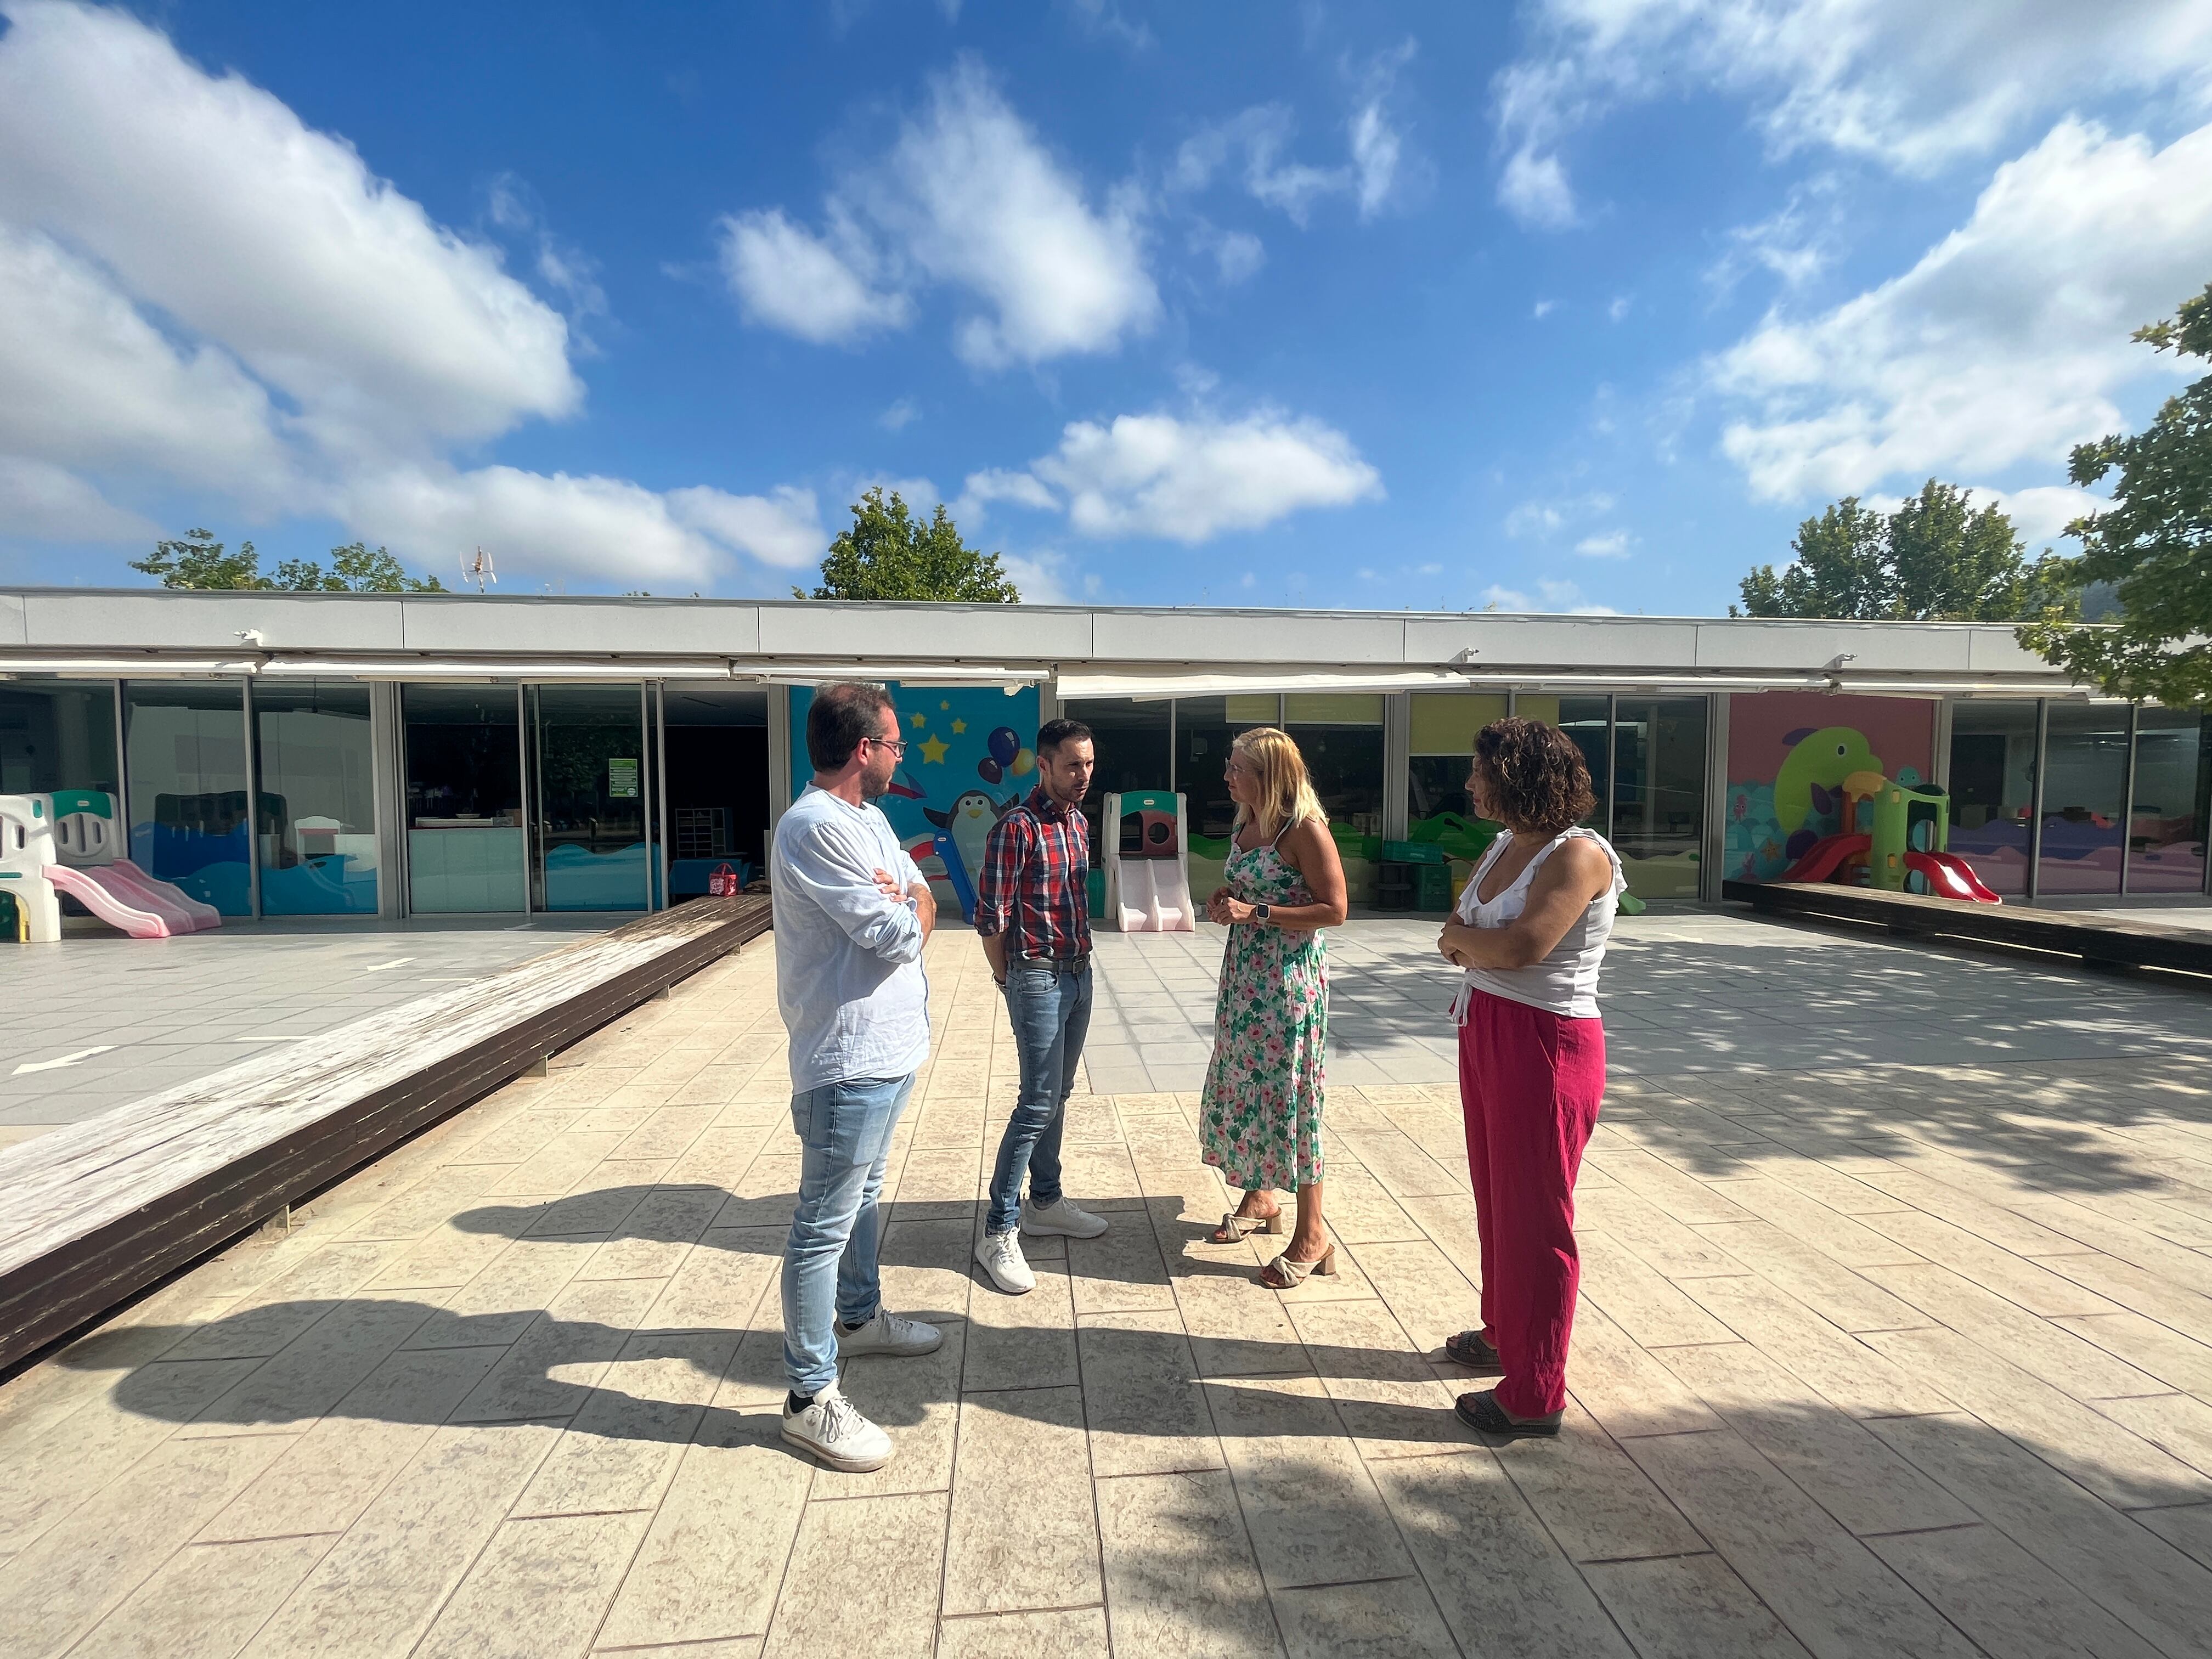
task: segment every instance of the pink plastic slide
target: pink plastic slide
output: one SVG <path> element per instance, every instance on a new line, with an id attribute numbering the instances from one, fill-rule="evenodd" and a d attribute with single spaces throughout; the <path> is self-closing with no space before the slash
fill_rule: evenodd
<path id="1" fill-rule="evenodd" d="M 80 867 L 55 864 L 46 866 L 43 872 L 57 890 L 77 898 L 95 916 L 134 938 L 161 938 L 198 931 L 199 919 L 176 902 L 195 903 L 169 884 L 141 876 L 137 882 L 121 873 L 125 865 Z"/>
<path id="2" fill-rule="evenodd" d="M 120 884 L 136 893 L 181 911 L 188 920 L 191 931 L 206 931 L 221 927 L 223 918 L 218 908 L 192 897 L 179 886 L 154 878 L 128 858 L 118 858 L 105 867 L 112 886 Z"/>
<path id="3" fill-rule="evenodd" d="M 1922 874 L 1932 895 L 1951 899 L 2001 905 L 2001 896 L 1984 884 L 1962 858 L 1946 853 L 1908 852 L 1904 858 L 1908 870 Z"/>

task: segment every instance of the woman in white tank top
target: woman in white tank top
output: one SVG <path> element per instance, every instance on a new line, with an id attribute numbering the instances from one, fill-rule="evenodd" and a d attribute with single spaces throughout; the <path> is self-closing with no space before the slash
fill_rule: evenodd
<path id="1" fill-rule="evenodd" d="M 1571 1193 L 1605 1089 L 1604 1039 L 1596 995 L 1601 965 L 1625 881 L 1617 854 L 1602 837 L 1577 825 L 1595 805 L 1589 776 L 1579 749 L 1554 726 L 1510 718 L 1486 726 L 1477 737 L 1468 786 L 1477 815 L 1506 825 L 1478 866 L 1438 943 L 1441 954 L 1464 971 L 1452 1012 L 1459 1025 L 1461 1088 L 1481 1256 L 1481 1329 L 1454 1335 L 1445 1350 L 1455 1361 L 1500 1379 L 1496 1388 L 1460 1396 L 1458 1415 L 1492 1437 L 1556 1436 L 1563 1413 L 1566 1358 L 1579 1275 Z"/>

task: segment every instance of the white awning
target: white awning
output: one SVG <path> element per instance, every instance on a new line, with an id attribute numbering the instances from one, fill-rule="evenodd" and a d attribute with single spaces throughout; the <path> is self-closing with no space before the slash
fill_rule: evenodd
<path id="1" fill-rule="evenodd" d="M 1082 668 L 1059 676 L 1056 692 L 1062 700 L 1122 697 L 1141 700 L 1217 696 L 1267 695 L 1287 692 L 1358 693 L 1466 690 L 1468 681 L 1460 672 L 1442 669 L 1387 669 L 1288 667 L 1274 671 L 1171 672 L 1138 669 L 1112 671 Z"/>

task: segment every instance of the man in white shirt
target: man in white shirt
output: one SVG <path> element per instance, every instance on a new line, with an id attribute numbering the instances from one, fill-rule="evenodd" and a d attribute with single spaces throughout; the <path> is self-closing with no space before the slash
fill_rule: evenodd
<path id="1" fill-rule="evenodd" d="M 893 1455 L 890 1438 L 842 1395 L 838 1360 L 862 1353 L 927 1354 L 942 1343 L 938 1328 L 890 1313 L 879 1302 L 878 1202 L 894 1128 L 928 1052 L 927 983 L 919 958 L 936 919 L 931 890 L 874 802 L 887 792 L 905 747 L 893 702 L 882 686 L 847 683 L 819 688 L 807 713 L 806 739 L 815 779 L 778 822 L 770 862 L 780 1009 L 788 1033 L 794 1130 L 804 1144 L 799 1197 L 785 1255 L 781 1284 L 788 1389 L 781 1437 L 840 1471 L 878 1469 Z"/>

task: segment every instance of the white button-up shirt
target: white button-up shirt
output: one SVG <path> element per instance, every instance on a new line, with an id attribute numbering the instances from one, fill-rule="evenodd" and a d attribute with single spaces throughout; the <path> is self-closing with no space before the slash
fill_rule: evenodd
<path id="1" fill-rule="evenodd" d="M 873 876 L 881 868 L 908 887 L 924 879 L 878 806 L 852 805 L 811 783 L 777 823 L 770 862 L 780 1011 L 789 1036 L 790 1070 L 794 1094 L 848 1079 L 900 1078 L 918 1070 L 928 1057 L 927 982 L 920 961 L 924 939 L 914 900 L 886 896 Z"/>

